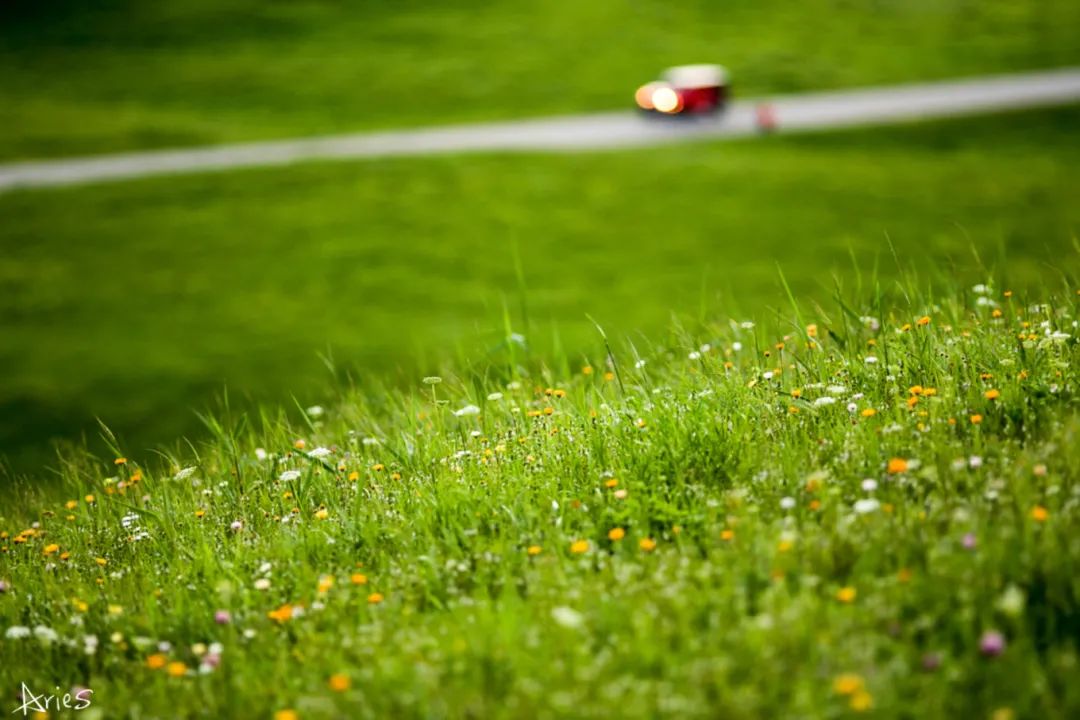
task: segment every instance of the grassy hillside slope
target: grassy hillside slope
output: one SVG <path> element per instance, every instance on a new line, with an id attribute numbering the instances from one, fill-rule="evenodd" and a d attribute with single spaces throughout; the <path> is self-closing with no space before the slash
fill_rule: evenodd
<path id="1" fill-rule="evenodd" d="M 929 278 L 962 275 L 978 252 L 984 266 L 998 268 L 1016 288 L 1044 283 L 1047 267 L 1075 278 L 1079 262 L 1071 241 L 1080 226 L 1080 146 L 1073 141 L 1080 111 L 1065 109 L 858 132 L 575 156 L 432 158 L 235 173 L 1 196 L 0 310 L 6 338 L 0 349 L 0 448 L 37 465 L 50 436 L 97 435 L 97 416 L 138 448 L 201 429 L 195 414 L 227 387 L 235 404 L 246 398 L 313 402 L 331 378 L 318 354 L 332 354 L 339 372 L 420 374 L 445 357 L 481 355 L 505 337 L 504 310 L 536 351 L 587 349 L 595 338 L 587 313 L 617 333 L 663 333 L 672 313 L 696 321 L 704 310 L 761 314 L 775 305 L 778 263 L 800 295 L 829 297 L 835 276 L 853 288 L 856 268 L 896 273 L 889 244 Z M 525 288 L 515 269 L 515 245 Z"/>
<path id="2" fill-rule="evenodd" d="M 22 681 L 37 692 L 90 687 L 94 704 L 82 717 L 162 716 L 314 718 L 346 717 L 610 717 L 613 706 L 625 717 L 843 717 L 870 712 L 888 717 L 1075 717 L 1080 709 L 1075 679 L 1080 615 L 1077 371 L 1077 294 L 1023 294 L 1001 285 L 924 296 L 907 280 L 878 297 L 868 285 L 865 305 L 835 302 L 825 311 L 801 303 L 775 319 L 761 313 L 717 318 L 698 333 L 545 364 L 506 354 L 386 393 L 372 384 L 323 408 L 220 420 L 215 439 L 161 456 L 115 447 L 116 459 L 73 458 L 63 467 L 60 492 L 29 483 L 0 507 L 0 687 L 8 698 Z"/>

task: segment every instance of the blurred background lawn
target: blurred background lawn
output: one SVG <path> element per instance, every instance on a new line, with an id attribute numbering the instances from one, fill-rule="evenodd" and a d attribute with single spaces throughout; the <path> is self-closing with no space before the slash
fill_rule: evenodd
<path id="1" fill-rule="evenodd" d="M 979 281 L 994 267 L 1019 291 L 1077 272 L 1075 239 L 1080 222 L 1080 107 L 867 130 L 595 154 L 445 157 L 320 164 L 0 195 L 0 450 L 19 471 L 45 461 L 50 440 L 95 434 L 95 415 L 116 429 L 132 451 L 199 432 L 195 414 L 227 386 L 234 401 L 317 402 L 331 378 L 320 356 L 332 354 L 340 373 L 410 382 L 448 356 L 478 357 L 501 340 L 504 305 L 538 350 L 596 351 L 589 313 L 613 333 L 661 334 L 672 318 L 714 314 L 759 317 L 783 302 L 776 269 L 779 263 L 797 293 L 827 301 L 835 278 L 850 288 L 859 269 L 895 273 L 890 247 L 926 277 Z M 434 9 L 418 3 L 248 2 L 13 3 L 0 9 L 0 158 L 38 157 L 623 107 L 635 86 L 669 63 L 716 60 L 730 65 L 740 95 L 917 80 L 1073 64 L 1080 60 L 1080 4 L 1073 2 L 751 2 L 709 3 L 617 2 L 469 3 Z"/>

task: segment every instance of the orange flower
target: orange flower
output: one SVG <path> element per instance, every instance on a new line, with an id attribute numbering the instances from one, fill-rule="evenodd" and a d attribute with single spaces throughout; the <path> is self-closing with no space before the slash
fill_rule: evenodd
<path id="1" fill-rule="evenodd" d="M 359 472 L 354 470 L 355 471 L 350 472 L 348 476 L 348 480 L 354 482 L 358 480 L 360 476 Z"/>
<path id="2" fill-rule="evenodd" d="M 980 414 L 974 414 L 970 416 L 970 422 L 976 425 L 981 423 L 984 417 Z"/>
<path id="3" fill-rule="evenodd" d="M 931 321 L 930 316 L 921 316 L 917 321 L 917 326 L 924 326 L 928 325 Z"/>
<path id="4" fill-rule="evenodd" d="M 984 393 L 984 397 L 989 400 L 994 400 L 1000 397 L 1000 392 L 996 389 L 989 389 Z"/>
<path id="5" fill-rule="evenodd" d="M 376 592 L 369 595 L 367 599 L 368 603 L 373 605 L 383 602 L 384 598 L 383 594 Z"/>
<path id="6" fill-rule="evenodd" d="M 148 668 L 152 670 L 157 670 L 163 668 L 167 663 L 167 659 L 165 655 L 158 652 L 157 654 L 153 654 L 147 657 L 145 663 Z"/>
<path id="7" fill-rule="evenodd" d="M 619 482 L 617 478 L 612 478 L 605 481 L 605 487 L 610 489 L 611 488 L 615 488 Z"/>
<path id="8" fill-rule="evenodd" d="M 614 541 L 618 541 L 622 540 L 625 536 L 625 529 L 618 527 L 612 529 L 608 532 L 608 536 L 609 540 Z"/>
<path id="9" fill-rule="evenodd" d="M 47 556 L 54 554 L 59 551 L 60 547 L 59 545 L 54 543 L 46 546 L 43 550 L 43 554 Z"/>
<path id="10" fill-rule="evenodd" d="M 646 552 L 650 552 L 655 549 L 657 544 L 656 541 L 650 538 L 642 538 L 639 542 L 639 547 L 642 551 Z"/>
<path id="11" fill-rule="evenodd" d="M 355 573 L 350 576 L 350 580 L 352 584 L 357 585 L 362 585 L 367 584 L 368 580 L 367 576 L 361 573 Z"/>
<path id="12" fill-rule="evenodd" d="M 168 675 L 175 678 L 182 677 L 187 673 L 187 667 L 183 662 L 175 661 L 168 664 L 166 671 Z"/>
<path id="13" fill-rule="evenodd" d="M 865 418 L 873 417 L 877 412 L 877 410 L 873 408 L 866 408 L 861 411 L 861 416 Z"/>
<path id="14" fill-rule="evenodd" d="M 724 529 L 720 536 L 722 540 L 729 542 L 733 540 L 735 536 L 734 530 L 730 529 Z"/>
<path id="15" fill-rule="evenodd" d="M 127 459 L 124 457 L 119 457 L 114 460 L 114 465 L 123 465 L 127 463 Z"/>
<path id="16" fill-rule="evenodd" d="M 842 603 L 849 604 L 853 602 L 857 596 L 857 592 L 855 588 L 850 586 L 846 586 L 839 589 L 836 594 L 836 599 Z"/>
<path id="17" fill-rule="evenodd" d="M 1049 517 L 1049 511 L 1044 507 L 1040 505 L 1036 505 L 1031 511 L 1031 516 L 1034 521 L 1042 523 L 1046 521 Z"/>
<path id="18" fill-rule="evenodd" d="M 343 673 L 337 673 L 329 677 L 328 685 L 330 689 L 336 692 L 344 692 L 348 690 L 351 683 L 349 677 Z"/>
<path id="19" fill-rule="evenodd" d="M 283 623 L 293 618 L 293 607 L 289 604 L 285 604 L 276 609 L 268 612 L 268 617 L 280 623 Z"/>
<path id="20" fill-rule="evenodd" d="M 897 474 L 905 472 L 908 470 L 909 464 L 906 459 L 893 457 L 895 458 L 890 459 L 888 463 L 887 470 L 889 474 Z"/>
<path id="21" fill-rule="evenodd" d="M 582 554 L 588 552 L 589 548 L 589 542 L 586 540 L 577 540 L 571 544 L 570 549 L 571 553 L 576 554 Z"/>
<path id="22" fill-rule="evenodd" d="M 274 715 L 274 720 L 299 720 L 299 715 L 294 710 L 288 709 L 283 709 L 275 712 Z"/>

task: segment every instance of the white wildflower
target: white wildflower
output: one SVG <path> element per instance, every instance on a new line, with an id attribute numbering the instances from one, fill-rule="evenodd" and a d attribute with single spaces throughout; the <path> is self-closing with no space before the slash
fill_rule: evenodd
<path id="1" fill-rule="evenodd" d="M 478 406 L 472 404 L 468 404 L 457 410 L 453 414 L 458 417 L 468 416 L 472 416 L 480 414 L 481 410 Z"/>
<path id="2" fill-rule="evenodd" d="M 567 606 L 558 606 L 552 609 L 551 614 L 556 623 L 567 628 L 580 628 L 584 623 L 585 618 L 581 613 Z"/>
<path id="3" fill-rule="evenodd" d="M 871 498 L 864 498 L 855 502 L 854 507 L 854 511 L 858 514 L 866 514 L 877 511 L 880 507 L 880 503 L 877 499 Z"/>
<path id="4" fill-rule="evenodd" d="M 830 396 L 822 396 L 822 397 L 815 399 L 813 405 L 816 407 L 820 407 L 832 405 L 836 402 L 836 399 Z"/>
<path id="5" fill-rule="evenodd" d="M 184 480 L 192 476 L 196 471 L 196 467 L 192 466 L 190 467 L 186 467 L 178 471 L 174 476 L 174 480 Z"/>
<path id="6" fill-rule="evenodd" d="M 324 458 L 329 456 L 332 454 L 331 450 L 325 447 L 319 447 L 315 448 L 307 453 L 308 458 L 319 459 Z"/>
<path id="7" fill-rule="evenodd" d="M 279 476 L 280 481 L 288 482 L 296 480 L 300 478 L 302 474 L 299 470 L 287 470 L 282 472 Z"/>
<path id="8" fill-rule="evenodd" d="M 306 409 L 306 414 L 310 417 L 317 418 L 323 415 L 325 411 L 323 407 L 318 405 L 314 405 Z"/>
<path id="9" fill-rule="evenodd" d="M 31 631 L 29 627 L 23 626 L 11 626 L 5 631 L 5 639 L 21 639 L 30 637 Z"/>

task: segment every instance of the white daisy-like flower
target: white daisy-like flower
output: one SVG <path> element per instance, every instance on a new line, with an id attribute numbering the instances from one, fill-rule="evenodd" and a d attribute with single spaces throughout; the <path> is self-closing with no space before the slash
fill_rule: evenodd
<path id="1" fill-rule="evenodd" d="M 862 489 L 866 492 L 874 492 L 878 487 L 878 483 L 875 479 L 871 478 L 867 478 L 862 481 L 861 485 Z"/>
<path id="2" fill-rule="evenodd" d="M 972 455 L 968 460 L 968 466 L 973 469 L 977 469 L 982 466 L 983 462 L 982 457 L 976 455 Z"/>
<path id="3" fill-rule="evenodd" d="M 302 474 L 299 470 L 287 470 L 282 472 L 279 476 L 279 480 L 286 482 L 294 481 L 300 478 Z"/>
<path id="4" fill-rule="evenodd" d="M 305 410 L 308 416 L 313 418 L 317 418 L 323 415 L 325 411 L 323 407 L 319 405 L 313 405 Z"/>
<path id="5" fill-rule="evenodd" d="M 796 504 L 796 500 L 792 497 L 788 496 L 784 496 L 780 501 L 780 507 L 785 510 L 789 510 L 795 508 Z"/>
<path id="6" fill-rule="evenodd" d="M 458 417 L 480 415 L 481 409 L 477 406 L 472 404 L 468 404 L 457 410 L 453 414 Z"/>
<path id="7" fill-rule="evenodd" d="M 744 321 L 740 323 L 740 327 L 747 330 L 752 329 L 756 326 L 752 321 Z"/>
<path id="8" fill-rule="evenodd" d="M 864 362 L 867 364 L 876 364 L 878 361 L 878 357 L 870 355 L 864 358 Z"/>
<path id="9" fill-rule="evenodd" d="M 32 632 L 30 628 L 25 626 L 11 626 L 5 631 L 5 639 L 23 639 L 31 636 Z"/>
<path id="10" fill-rule="evenodd" d="M 258 590 L 263 591 L 268 590 L 271 586 L 271 580 L 268 578 L 260 578 L 254 581 L 254 588 Z"/>
<path id="11" fill-rule="evenodd" d="M 34 636 L 44 644 L 50 644 L 57 641 L 59 636 L 52 628 L 42 625 L 38 625 L 33 630 Z"/>
<path id="12" fill-rule="evenodd" d="M 492 392 L 487 396 L 487 400 L 493 402 L 501 400 L 503 398 L 503 394 L 500 392 Z"/>
<path id="13" fill-rule="evenodd" d="M 309 458 L 318 459 L 327 457 L 332 454 L 331 450 L 325 447 L 320 446 L 308 452 L 307 455 Z"/>
<path id="14" fill-rule="evenodd" d="M 268 455 L 267 451 L 260 447 L 255 449 L 254 453 L 256 458 L 261 461 L 267 460 Z"/>
<path id="15" fill-rule="evenodd" d="M 880 502 L 874 498 L 864 498 L 855 502 L 853 510 L 858 514 L 867 514 L 877 511 L 880 507 Z"/>
<path id="16" fill-rule="evenodd" d="M 742 350 L 743 346 L 741 342 L 736 341 L 732 345 L 732 349 L 737 352 Z"/>
<path id="17" fill-rule="evenodd" d="M 814 400 L 813 405 L 816 407 L 828 406 L 834 404 L 836 401 L 836 399 L 830 396 L 823 396 Z"/>
<path id="18" fill-rule="evenodd" d="M 559 606 L 552 609 L 551 614 L 556 623 L 567 628 L 580 628 L 584 623 L 585 619 L 583 615 L 577 611 L 567 606 Z"/>
<path id="19" fill-rule="evenodd" d="M 701 355 L 698 351 L 691 351 L 688 355 L 688 359 L 692 360 L 696 360 L 700 359 Z"/>

